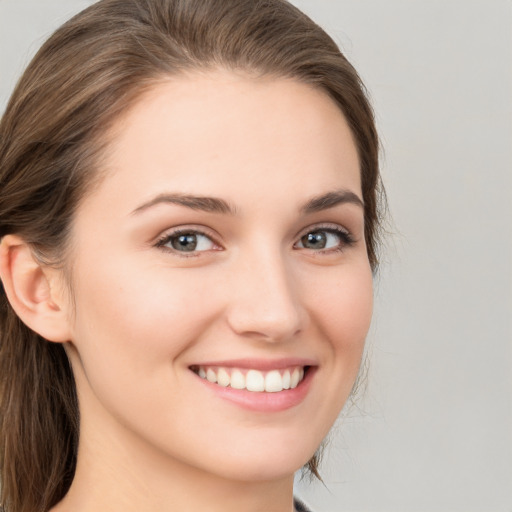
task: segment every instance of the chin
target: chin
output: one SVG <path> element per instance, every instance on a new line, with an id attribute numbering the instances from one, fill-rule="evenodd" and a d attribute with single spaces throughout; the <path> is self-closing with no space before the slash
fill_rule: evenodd
<path id="1" fill-rule="evenodd" d="M 308 463 L 315 453 L 315 449 L 309 447 L 301 449 L 295 443 L 283 443 L 280 448 L 263 450 L 253 446 L 241 453 L 231 453 L 219 458 L 215 457 L 217 474 L 227 479 L 248 482 L 276 481 L 293 477 L 295 473 Z"/>

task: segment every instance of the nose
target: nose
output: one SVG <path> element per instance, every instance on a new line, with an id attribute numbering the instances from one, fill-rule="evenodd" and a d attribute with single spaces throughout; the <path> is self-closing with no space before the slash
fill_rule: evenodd
<path id="1" fill-rule="evenodd" d="M 304 329 L 307 317 L 306 311 L 300 299 L 298 288 L 298 283 L 294 280 L 291 265 L 287 263 L 280 251 L 263 251 L 253 252 L 251 258 L 241 258 L 241 262 L 237 265 L 229 279 L 231 285 L 229 290 L 230 300 L 227 316 L 229 325 L 234 332 L 241 336 L 273 342 L 281 342 L 291 339 Z"/>

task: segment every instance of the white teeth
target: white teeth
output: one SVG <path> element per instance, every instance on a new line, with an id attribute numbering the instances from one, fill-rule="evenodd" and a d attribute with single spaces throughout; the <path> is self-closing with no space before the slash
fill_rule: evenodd
<path id="1" fill-rule="evenodd" d="M 265 381 L 264 377 L 262 373 L 256 370 L 248 370 L 246 377 L 246 389 L 250 391 L 257 392 L 261 392 L 265 390 Z"/>
<path id="2" fill-rule="evenodd" d="M 246 380 L 244 375 L 238 370 L 234 370 L 231 375 L 231 387 L 235 389 L 245 389 L 246 387 Z"/>
<path id="3" fill-rule="evenodd" d="M 226 370 L 222 368 L 220 368 L 217 375 L 217 383 L 223 387 L 227 387 L 230 383 L 230 377 Z"/>
<path id="4" fill-rule="evenodd" d="M 267 373 L 265 377 L 265 392 L 278 392 L 283 390 L 283 380 L 279 371 L 275 370 Z"/>
<path id="5" fill-rule="evenodd" d="M 241 390 L 246 389 L 252 392 L 266 392 L 273 393 L 296 388 L 304 377 L 304 367 L 297 367 L 292 369 L 280 370 L 272 370 L 267 372 L 251 369 L 245 373 L 241 370 L 236 368 L 232 369 L 221 367 L 216 368 L 198 367 L 196 371 L 198 376 L 212 383 L 216 383 L 223 387 L 229 387 Z"/>
<path id="6" fill-rule="evenodd" d="M 288 370 L 286 370 L 283 375 L 283 389 L 290 389 L 290 382 L 291 378 L 290 371 Z"/>
<path id="7" fill-rule="evenodd" d="M 300 376 L 299 370 L 297 368 L 295 369 L 294 369 L 291 375 L 290 386 L 291 389 L 296 388 L 299 382 Z"/>

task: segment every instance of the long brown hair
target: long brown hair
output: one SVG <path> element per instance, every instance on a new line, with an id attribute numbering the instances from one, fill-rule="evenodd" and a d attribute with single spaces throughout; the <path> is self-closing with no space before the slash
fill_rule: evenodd
<path id="1" fill-rule="evenodd" d="M 305 15 L 284 0 L 101 0 L 64 24 L 41 48 L 18 83 L 0 123 L 0 237 L 15 232 L 31 245 L 38 256 L 48 264 L 64 264 L 70 224 L 78 203 L 96 182 L 111 125 L 137 100 L 143 91 L 164 77 L 198 69 L 224 68 L 280 77 L 289 77 L 322 89 L 338 104 L 350 126 L 359 152 L 365 217 L 365 233 L 369 262 L 376 269 L 379 226 L 379 197 L 378 140 L 371 108 L 358 75 L 328 35 Z M 48 342 L 26 327 L 18 318 L 0 288 L 0 452 L 1 504 L 5 512 L 44 512 L 60 501 L 70 486 L 75 469 L 79 428 L 78 407 L 74 379 L 62 345 Z M 308 465 L 313 474 L 318 475 L 315 456 Z"/>

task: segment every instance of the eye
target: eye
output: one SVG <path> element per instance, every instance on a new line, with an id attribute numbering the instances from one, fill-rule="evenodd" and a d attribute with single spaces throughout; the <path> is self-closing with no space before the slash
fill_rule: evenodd
<path id="1" fill-rule="evenodd" d="M 309 231 L 302 236 L 301 236 L 295 247 L 318 251 L 324 251 L 329 252 L 337 250 L 340 251 L 348 246 L 353 245 L 354 240 L 348 231 L 343 230 L 338 227 L 322 227 Z"/>
<path id="2" fill-rule="evenodd" d="M 217 244 L 208 236 L 206 234 L 192 230 L 180 230 L 168 233 L 157 242 L 157 246 L 165 249 L 169 249 L 176 252 L 187 253 L 194 253 L 212 250 L 214 250 L 218 248 Z"/>

